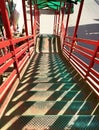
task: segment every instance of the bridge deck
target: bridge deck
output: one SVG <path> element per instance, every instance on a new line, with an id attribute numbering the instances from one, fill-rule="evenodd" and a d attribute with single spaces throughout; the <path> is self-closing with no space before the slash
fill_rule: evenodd
<path id="1" fill-rule="evenodd" d="M 57 52 L 55 48 L 54 47 L 55 51 L 47 51 L 43 50 L 39 51 L 35 55 L 31 61 L 22 79 L 7 108 L 3 117 L 2 118 L 0 128 L 1 126 L 1 130 L 56 130 L 67 130 L 71 129 L 74 130 L 83 129 L 98 130 L 99 128 L 99 103 L 97 98 L 95 94 L 83 80 L 79 75 L 72 67 L 69 63 L 64 61 L 64 59 L 58 51 Z"/>

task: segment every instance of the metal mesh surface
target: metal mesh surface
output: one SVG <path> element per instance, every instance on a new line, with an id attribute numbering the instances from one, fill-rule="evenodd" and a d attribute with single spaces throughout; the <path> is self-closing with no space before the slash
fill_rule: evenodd
<path id="1" fill-rule="evenodd" d="M 37 54 L 35 60 L 33 59 L 30 64 L 13 97 L 0 123 L 1 130 L 84 130 L 94 130 L 92 129 L 98 130 L 99 128 L 99 102 L 97 98 L 90 88 L 79 78 L 77 72 L 73 70 L 71 66 L 66 65 L 64 62 L 57 53 L 53 54 L 49 54 L 51 55 L 44 53 L 46 54 Z"/>

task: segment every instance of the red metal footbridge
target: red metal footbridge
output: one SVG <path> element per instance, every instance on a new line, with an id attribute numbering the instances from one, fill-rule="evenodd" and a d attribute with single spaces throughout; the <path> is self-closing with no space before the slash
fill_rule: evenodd
<path id="1" fill-rule="evenodd" d="M 22 0 L 23 11 L 25 32 L 24 36 L 20 37 L 14 37 L 10 28 L 10 23 L 6 6 L 5 0 L 0 0 L 0 13 L 6 38 L 2 38 L 0 42 L 0 129 L 3 130 L 84 130 L 98 130 L 99 128 L 99 40 L 88 39 L 79 37 L 78 30 L 80 20 L 84 5 L 84 0 L 27 0 L 29 1 Z M 40 9 L 46 10 L 52 10 L 54 13 L 53 34 L 40 34 L 40 26 L 42 26 L 40 23 Z M 71 36 L 68 32 L 70 16 L 74 11 L 74 7 L 77 3 L 80 9 L 76 12 L 77 18 L 75 26 Z M 27 1 L 28 5 L 30 20 L 30 24 L 28 26 L 27 11 Z M 31 33 L 29 33 L 29 26 L 31 27 Z M 93 48 L 89 48 L 90 45 Z"/>

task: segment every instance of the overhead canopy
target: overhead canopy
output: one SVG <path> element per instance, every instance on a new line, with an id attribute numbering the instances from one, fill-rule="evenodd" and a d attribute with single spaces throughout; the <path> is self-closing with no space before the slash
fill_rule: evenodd
<path id="1" fill-rule="evenodd" d="M 82 0 L 32 0 L 32 4 L 34 5 L 37 4 L 39 9 L 42 9 L 47 7 L 55 10 L 59 10 L 60 8 L 64 6 L 64 2 L 72 3 L 77 4 L 77 2 L 80 2 Z"/>

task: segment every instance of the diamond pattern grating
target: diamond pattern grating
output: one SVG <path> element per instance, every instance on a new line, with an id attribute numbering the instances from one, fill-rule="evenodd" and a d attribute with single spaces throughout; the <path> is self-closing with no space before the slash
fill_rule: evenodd
<path id="1" fill-rule="evenodd" d="M 94 130 L 92 129 L 98 130 L 99 128 L 99 103 L 97 98 L 90 88 L 79 78 L 77 78 L 78 74 L 73 70 L 71 66 L 66 65 L 59 55 L 58 53 L 54 53 L 50 54 L 43 53 L 41 54 L 37 54 L 35 60 L 33 59 L 30 64 L 13 97 L 7 108 L 7 109 L 4 115 L 1 120 L 0 129 L 1 130 L 84 130 Z"/>

